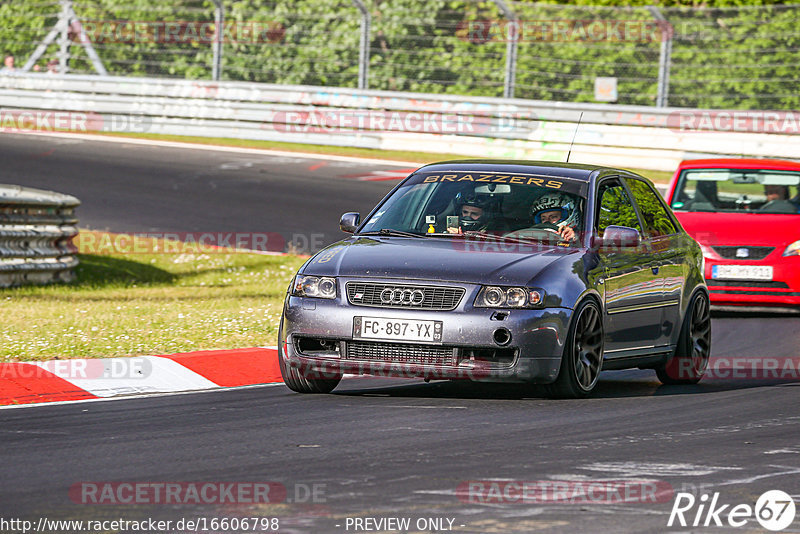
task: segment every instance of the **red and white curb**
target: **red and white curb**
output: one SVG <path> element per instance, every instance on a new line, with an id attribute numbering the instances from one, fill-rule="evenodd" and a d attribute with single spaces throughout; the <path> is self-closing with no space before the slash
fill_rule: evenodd
<path id="1" fill-rule="evenodd" d="M 203 351 L 167 355 L 101 359 L 74 359 L 39 362 L 0 363 L 0 406 L 7 406 L 110 398 L 133 395 L 175 393 L 257 385 L 282 383 L 278 362 L 277 348 L 249 348 L 245 349 Z"/>

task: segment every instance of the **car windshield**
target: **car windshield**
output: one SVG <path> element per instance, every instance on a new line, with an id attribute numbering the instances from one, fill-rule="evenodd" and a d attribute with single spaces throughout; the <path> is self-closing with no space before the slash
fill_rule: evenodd
<path id="1" fill-rule="evenodd" d="M 678 211 L 731 212 L 742 212 L 766 214 L 800 214 L 800 172 L 762 169 L 689 169 L 682 172 L 672 199 L 671 207 Z"/>
<path id="2" fill-rule="evenodd" d="M 568 178 L 530 174 L 511 174 L 495 172 L 476 172 L 454 171 L 450 172 L 421 172 L 412 176 L 386 200 L 361 229 L 360 234 L 393 234 L 409 233 L 424 237 L 444 237 L 473 236 L 488 239 L 492 238 L 543 241 L 559 241 L 559 229 L 566 224 L 578 235 L 583 228 L 586 183 Z"/>

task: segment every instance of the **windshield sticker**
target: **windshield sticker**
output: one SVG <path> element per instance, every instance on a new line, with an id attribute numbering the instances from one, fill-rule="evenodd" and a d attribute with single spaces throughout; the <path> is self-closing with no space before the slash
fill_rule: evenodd
<path id="1" fill-rule="evenodd" d="M 523 186 L 534 186 L 579 193 L 585 184 L 579 181 L 559 179 L 547 176 L 537 176 L 512 173 L 508 174 L 500 173 L 460 172 L 453 173 L 419 174 L 409 183 L 442 183 L 449 182 L 454 183 L 465 182 L 499 184 L 507 184 Z"/>

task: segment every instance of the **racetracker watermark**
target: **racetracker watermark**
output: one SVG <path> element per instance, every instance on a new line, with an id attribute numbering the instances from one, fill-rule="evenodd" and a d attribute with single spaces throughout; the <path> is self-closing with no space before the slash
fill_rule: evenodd
<path id="1" fill-rule="evenodd" d="M 734 132 L 743 133 L 761 133 L 795 135 L 800 133 L 800 112 L 785 111 L 751 111 L 721 110 L 717 111 L 705 110 L 684 110 L 671 112 L 667 117 L 667 125 L 671 130 L 679 132 L 690 131 Z"/>
<path id="2" fill-rule="evenodd" d="M 270 121 L 262 123 L 262 129 L 286 133 L 339 133 L 350 134 L 361 131 L 382 132 L 399 132 L 474 135 L 483 135 L 535 130 L 539 124 L 535 117 L 526 112 L 502 112 L 494 116 L 485 116 L 453 113 L 417 112 L 374 110 L 330 110 L 296 109 L 275 112 Z"/>
<path id="3" fill-rule="evenodd" d="M 770 357 L 743 356 L 739 357 L 714 357 L 710 359 L 703 380 L 766 380 L 789 381 L 800 381 L 800 356 L 790 357 Z M 674 360 L 667 367 L 668 374 L 677 379 L 694 377 L 693 362 L 687 359 Z"/>
<path id="4" fill-rule="evenodd" d="M 69 32 L 73 41 L 87 41 L 99 44 L 122 43 L 126 44 L 141 43 L 176 44 L 205 44 L 219 42 L 230 44 L 262 44 L 279 43 L 285 39 L 286 27 L 279 21 L 225 21 L 219 29 L 213 21 L 134 21 L 112 20 L 85 20 L 71 24 Z"/>
<path id="5" fill-rule="evenodd" d="M 672 501 L 673 489 L 669 483 L 659 480 L 644 480 L 626 479 L 624 480 L 588 480 L 574 481 L 552 480 L 525 481 L 519 480 L 478 480 L 461 482 L 457 487 L 456 494 L 461 502 L 477 504 L 601 504 L 661 503 Z"/>
<path id="6" fill-rule="evenodd" d="M 482 44 L 492 42 L 548 42 L 571 43 L 624 42 L 645 43 L 658 42 L 670 39 L 674 32 L 673 28 L 669 23 L 653 20 L 564 19 L 546 20 L 514 20 L 485 19 L 463 21 L 457 26 L 456 35 L 461 39 L 474 44 Z"/>
<path id="7" fill-rule="evenodd" d="M 13 133 L 34 131 L 41 132 L 62 132 L 77 133 L 110 132 L 145 133 L 151 129 L 152 123 L 152 118 L 144 115 L 124 114 L 101 114 L 93 112 L 33 110 L 17 109 L 0 109 L 0 132 Z"/>
<path id="8" fill-rule="evenodd" d="M 64 379 L 74 380 L 79 379 L 144 379 L 152 374 L 152 364 L 149 359 L 142 357 L 131 357 L 129 358 L 94 359 L 55 360 L 39 363 L 13 363 L 0 366 L 0 380 L 51 378 L 54 375 Z"/>
<path id="9" fill-rule="evenodd" d="M 286 242 L 281 234 L 268 232 L 153 232 L 128 234 L 124 233 L 116 234 L 102 232 L 82 231 L 71 240 L 78 253 L 99 255 L 112 254 L 221 254 L 244 253 L 283 253 L 286 247 Z"/>
<path id="10" fill-rule="evenodd" d="M 207 481 L 202 482 L 170 481 L 91 482 L 86 481 L 73 484 L 69 489 L 69 497 L 74 503 L 89 505 L 123 505 L 127 504 L 170 505 L 195 504 L 208 505 L 231 504 L 307 503 L 317 504 L 326 502 L 326 484 L 322 483 L 305 484 L 297 483 L 288 487 L 283 483 L 271 481 L 253 482 Z"/>
<path id="11" fill-rule="evenodd" d="M 451 362 L 429 363 L 409 362 L 405 363 L 357 360 L 341 360 L 341 364 L 323 361 L 313 362 L 304 361 L 298 364 L 286 363 L 297 370 L 299 374 L 306 378 L 325 380 L 335 379 L 341 377 L 343 373 L 389 378 L 421 378 L 425 380 L 464 380 L 479 381 L 490 377 L 492 370 L 496 368 L 496 363 L 491 361 L 478 358 L 471 359 L 461 358 L 458 367 L 454 368 Z M 284 345 L 284 353 L 287 351 Z"/>

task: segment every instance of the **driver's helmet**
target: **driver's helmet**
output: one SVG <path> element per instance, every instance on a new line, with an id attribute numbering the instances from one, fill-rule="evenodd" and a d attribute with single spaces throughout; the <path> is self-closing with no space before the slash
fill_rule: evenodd
<path id="1" fill-rule="evenodd" d="M 576 227 L 580 221 L 580 213 L 576 202 L 570 195 L 558 192 L 548 192 L 535 200 L 532 205 L 530 212 L 534 220 L 534 224 L 542 224 L 541 216 L 543 212 L 561 210 L 561 219 L 557 226 L 565 226 Z"/>
<path id="2" fill-rule="evenodd" d="M 495 211 L 497 203 L 492 195 L 482 194 L 477 194 L 473 192 L 467 193 L 458 193 L 456 196 L 456 206 L 461 228 L 465 231 L 476 231 L 485 227 Z M 480 208 L 484 211 L 478 219 L 474 219 L 470 217 L 461 217 L 461 211 L 463 206 L 471 206 Z"/>

